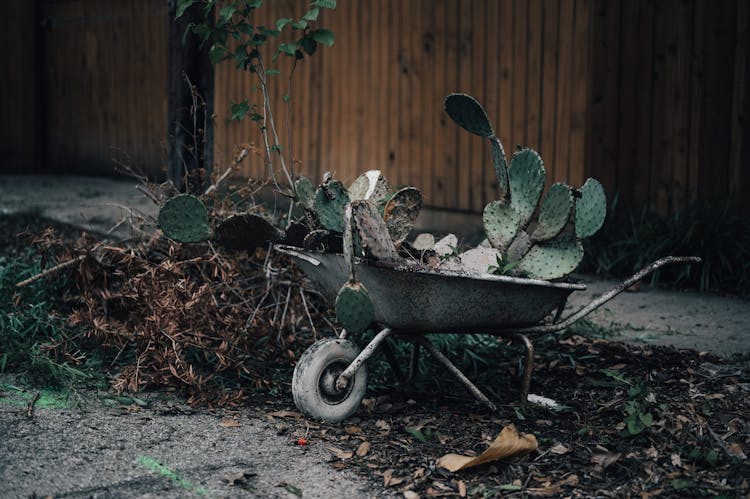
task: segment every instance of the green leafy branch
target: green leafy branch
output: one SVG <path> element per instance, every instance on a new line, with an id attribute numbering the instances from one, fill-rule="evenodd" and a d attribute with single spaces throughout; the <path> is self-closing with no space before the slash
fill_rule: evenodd
<path id="1" fill-rule="evenodd" d="M 289 197 L 296 198 L 293 151 L 291 144 L 291 109 L 292 79 L 298 61 L 315 54 L 320 45 L 333 46 L 335 39 L 333 32 L 315 26 L 322 9 L 336 9 L 336 0 L 314 0 L 300 19 L 282 18 L 273 23 L 273 27 L 255 24 L 253 16 L 263 4 L 263 0 L 178 0 L 176 17 L 180 19 L 190 7 L 200 8 L 203 21 L 189 23 L 183 36 L 183 42 L 190 33 L 198 37 L 203 45 L 209 45 L 209 58 L 214 65 L 224 61 L 234 61 L 237 69 L 254 75 L 263 98 L 262 105 L 251 104 L 247 99 L 230 104 L 231 119 L 240 121 L 246 117 L 257 123 L 263 139 L 266 165 L 272 181 L 277 191 Z M 288 89 L 283 98 L 287 106 L 288 162 L 283 155 L 271 102 L 269 87 L 269 78 L 281 74 L 281 70 L 267 66 L 263 56 L 263 48 L 269 46 L 272 40 L 279 39 L 284 32 L 290 33 L 292 40 L 280 42 L 272 48 L 271 64 L 275 63 L 280 56 L 291 58 L 292 66 L 288 75 Z M 278 181 L 274 164 L 274 157 L 277 157 L 289 189 L 282 189 Z"/>

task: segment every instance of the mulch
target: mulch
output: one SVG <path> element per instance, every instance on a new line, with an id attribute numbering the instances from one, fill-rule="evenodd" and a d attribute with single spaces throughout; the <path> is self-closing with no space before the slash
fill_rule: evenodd
<path id="1" fill-rule="evenodd" d="M 503 396 L 497 413 L 490 413 L 447 379 L 441 379 L 442 390 L 430 392 L 411 386 L 371 393 L 355 416 L 344 423 L 332 425 L 311 422 L 296 411 L 288 396 L 267 399 L 258 414 L 275 423 L 279 432 L 289 437 L 291 445 L 320 445 L 330 453 L 333 468 L 353 470 L 406 497 L 524 497 L 528 496 L 585 497 L 746 497 L 750 492 L 750 466 L 744 455 L 750 448 L 750 362 L 744 358 L 728 363 L 709 354 L 664 347 L 629 345 L 573 335 L 543 338 L 538 343 L 537 364 L 530 392 L 556 400 L 562 407 L 555 410 L 533 404 L 522 407 L 514 403 L 518 393 L 515 359 L 500 348 L 493 366 L 495 387 Z M 513 423 L 519 431 L 535 435 L 539 443 L 538 451 L 522 458 L 502 461 L 454 473 L 434 466 L 438 458 L 447 453 L 479 455 L 492 442 L 503 427 Z M 634 403 L 643 419 L 640 425 L 626 422 Z"/>

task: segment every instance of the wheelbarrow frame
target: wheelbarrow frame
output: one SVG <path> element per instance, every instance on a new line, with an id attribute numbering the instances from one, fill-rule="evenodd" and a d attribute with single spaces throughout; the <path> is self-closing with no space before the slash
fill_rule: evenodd
<path id="1" fill-rule="evenodd" d="M 478 400 L 494 411 L 497 407 L 453 363 L 426 338 L 425 334 L 456 333 L 484 334 L 507 338 L 522 343 L 525 348 L 525 359 L 520 389 L 520 404 L 526 404 L 533 370 L 534 347 L 530 335 L 552 333 L 565 329 L 603 305 L 646 276 L 666 265 L 700 263 L 701 258 L 668 256 L 653 262 L 579 309 L 562 317 L 568 297 L 573 292 L 587 289 L 582 283 L 554 282 L 488 274 L 472 275 L 455 272 L 444 272 L 411 267 L 382 267 L 359 259 L 355 261 L 358 278 L 364 282 L 372 298 L 375 318 L 381 329 L 337 377 L 334 389 L 344 390 L 356 373 L 379 348 L 383 347 L 386 358 L 396 373 L 401 372 L 394 355 L 385 340 L 394 335 L 414 344 L 406 382 L 414 377 L 421 346 L 440 363 Z M 348 276 L 342 255 L 305 250 L 277 244 L 276 249 L 293 257 L 311 280 L 318 283 L 325 297 L 333 299 L 338 289 Z M 493 288 L 502 291 L 499 307 L 473 314 L 468 305 L 484 296 Z M 445 300 L 430 304 L 445 293 L 450 293 L 454 307 L 441 314 Z M 405 310 L 405 301 L 414 297 L 413 292 L 418 293 L 416 310 Z M 343 329 L 338 337 L 343 341 L 349 334 Z M 463 314 L 456 315 L 456 308 L 463 310 Z M 419 314 L 434 316 L 426 319 Z M 404 283 L 398 284 L 399 279 L 406 279 Z M 461 289 L 450 291 L 456 285 Z"/>

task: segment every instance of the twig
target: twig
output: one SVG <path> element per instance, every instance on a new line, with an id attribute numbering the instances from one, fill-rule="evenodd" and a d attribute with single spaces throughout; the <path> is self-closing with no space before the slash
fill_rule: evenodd
<path id="1" fill-rule="evenodd" d="M 82 261 L 89 255 L 84 254 L 78 256 L 75 258 L 59 264 L 44 271 L 36 275 L 17 283 L 16 286 L 18 288 L 24 287 L 34 282 L 73 265 Z"/>
<path id="2" fill-rule="evenodd" d="M 303 306 L 307 317 L 310 323 L 313 332 L 314 340 L 317 341 L 318 336 L 317 331 L 308 308 L 307 303 L 302 286 L 300 286 L 299 291 L 302 301 Z"/>
<path id="3" fill-rule="evenodd" d="M 158 205 L 162 204 L 160 202 L 152 192 L 146 188 L 140 185 L 136 185 L 135 188 L 146 196 L 153 202 Z"/>
<path id="4" fill-rule="evenodd" d="M 36 403 L 40 397 L 40 392 L 36 392 L 32 399 L 29 403 L 27 409 L 26 416 L 29 418 L 33 418 L 34 415 L 33 410 L 34 412 L 34 407 Z"/>
<path id="5" fill-rule="evenodd" d="M 227 168 L 225 172 L 218 178 L 216 182 L 207 188 L 204 194 L 207 195 L 214 191 L 219 185 L 223 181 L 229 176 L 237 165 L 248 156 L 248 149 L 244 148 L 233 162 L 233 164 Z"/>

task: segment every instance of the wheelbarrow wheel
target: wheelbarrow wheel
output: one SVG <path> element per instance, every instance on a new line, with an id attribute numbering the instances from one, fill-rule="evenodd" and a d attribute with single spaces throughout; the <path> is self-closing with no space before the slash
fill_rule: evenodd
<path id="1" fill-rule="evenodd" d="M 298 409 L 310 417 L 333 423 L 341 421 L 352 415 L 358 408 L 365 394 L 367 383 L 367 368 L 364 363 L 349 381 L 343 390 L 337 390 L 335 386 L 338 377 L 358 355 L 358 349 L 351 341 L 339 339 L 324 339 L 313 344 L 302 355 L 294 370 L 292 384 L 293 399 Z"/>

